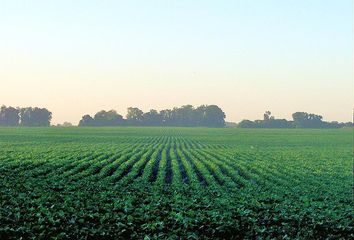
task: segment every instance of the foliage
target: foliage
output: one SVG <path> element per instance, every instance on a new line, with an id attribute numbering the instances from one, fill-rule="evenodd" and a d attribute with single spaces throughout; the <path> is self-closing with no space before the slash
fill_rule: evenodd
<path id="1" fill-rule="evenodd" d="M 113 110 L 109 112 L 114 112 L 116 121 L 113 121 L 108 118 L 113 118 L 103 110 L 97 113 L 93 119 L 90 115 L 84 115 L 80 121 L 79 126 L 120 126 L 124 125 L 133 126 L 168 126 L 191 127 L 225 127 L 225 118 L 226 116 L 222 109 L 215 105 L 203 105 L 195 108 L 191 105 L 185 105 L 179 108 L 176 107 L 171 110 L 169 109 L 163 110 L 159 112 L 153 109 L 145 113 L 137 107 L 129 107 L 127 110 L 127 115 L 125 120 Z M 95 118 L 97 114 L 101 117 L 99 119 Z"/>
<path id="2" fill-rule="evenodd" d="M 24 108 L 17 108 L 2 106 L 0 110 L 0 126 L 27 126 L 36 127 L 43 126 L 41 127 L 50 126 L 50 122 L 52 118 L 52 113 L 45 108 L 40 108 L 36 107 L 34 108 L 30 107 Z"/>
<path id="3" fill-rule="evenodd" d="M 2 106 L 0 110 L 0 126 L 17 126 L 19 123 L 19 109 L 18 109 L 11 107 Z"/>
<path id="4" fill-rule="evenodd" d="M 292 114 L 293 121 L 289 121 L 285 119 L 276 119 L 272 116 L 270 111 L 266 111 L 263 116 L 264 116 L 263 120 L 257 120 L 253 121 L 247 120 L 242 120 L 238 125 L 238 127 L 243 128 L 335 128 L 352 127 L 353 123 L 350 122 L 346 123 L 332 122 L 328 122 L 322 121 L 323 117 L 321 115 L 311 114 L 304 112 L 297 112 Z"/>
<path id="5" fill-rule="evenodd" d="M 71 127 L 75 126 L 71 123 L 69 122 L 65 122 L 62 124 L 58 124 L 55 126 L 60 127 Z"/>
<path id="6" fill-rule="evenodd" d="M 95 122 L 93 118 L 89 115 L 84 115 L 80 121 L 79 124 L 79 126 L 94 126 L 95 124 Z"/>
<path id="7" fill-rule="evenodd" d="M 122 116 L 118 114 L 115 110 L 106 111 L 102 110 L 95 114 L 94 118 L 94 122 L 95 126 L 113 126 L 122 124 L 124 121 Z"/>
<path id="8" fill-rule="evenodd" d="M 138 108 L 134 107 L 129 107 L 127 110 L 127 114 L 126 118 L 128 123 L 132 125 L 142 125 L 143 121 L 143 111 Z"/>
<path id="9" fill-rule="evenodd" d="M 20 125 L 23 126 L 30 126 L 35 127 L 46 126 L 50 126 L 50 122 L 52 117 L 52 113 L 45 108 L 41 108 L 35 107 L 36 108 L 28 107 L 26 108 L 21 108 L 19 113 L 20 117 Z"/>

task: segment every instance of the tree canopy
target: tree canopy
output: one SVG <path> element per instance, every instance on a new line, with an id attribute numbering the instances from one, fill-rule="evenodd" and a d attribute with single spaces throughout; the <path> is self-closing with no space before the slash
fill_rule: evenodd
<path id="1" fill-rule="evenodd" d="M 322 121 L 323 117 L 320 115 L 304 112 L 296 112 L 292 114 L 293 121 L 289 121 L 285 119 L 277 119 L 273 116 L 272 116 L 270 111 L 266 111 L 263 116 L 263 120 L 257 120 L 253 121 L 247 120 L 242 120 L 238 125 L 239 128 L 339 128 L 349 126 L 353 126 L 353 123 L 350 122 L 346 123 L 332 122 L 328 122 Z"/>
<path id="2" fill-rule="evenodd" d="M 118 126 L 122 125 L 137 126 L 169 126 L 192 127 L 225 127 L 225 114 L 222 109 L 215 105 L 203 105 L 196 108 L 191 105 L 184 105 L 184 106 L 171 109 L 164 109 L 159 112 L 154 109 L 144 113 L 142 110 L 136 107 L 128 107 L 127 112 L 126 119 L 123 118 L 113 110 L 107 112 L 103 110 L 95 114 L 93 118 L 89 115 L 84 115 L 80 121 L 79 126 Z"/>
<path id="3" fill-rule="evenodd" d="M 127 110 L 127 114 L 126 119 L 128 124 L 133 125 L 142 125 L 144 121 L 143 117 L 144 113 L 143 111 L 136 107 L 129 107 Z"/>
<path id="4" fill-rule="evenodd" d="M 26 108 L 21 108 L 19 113 L 20 117 L 20 125 L 23 126 L 31 126 L 35 127 L 46 126 L 50 126 L 50 122 L 52 118 L 52 113 L 48 110 L 46 108 L 42 108 L 34 107 L 36 108 L 28 107 Z"/>
<path id="5" fill-rule="evenodd" d="M 125 118 L 114 110 L 105 111 L 105 110 L 98 111 L 93 117 L 87 114 L 83 116 L 79 123 L 79 126 L 161 126 L 184 127 L 212 127 L 216 128 L 227 127 L 252 128 L 332 128 L 353 127 L 353 122 L 348 122 L 344 123 L 335 121 L 330 122 L 324 121 L 322 116 L 317 114 L 304 112 L 296 112 L 292 114 L 292 120 L 280 119 L 275 118 L 270 111 L 266 111 L 263 115 L 263 119 L 253 121 L 245 119 L 238 123 L 225 123 L 226 116 L 222 109 L 216 105 L 203 105 L 196 107 L 189 105 L 185 105 L 169 109 L 165 109 L 158 111 L 154 109 L 144 112 L 140 109 L 136 107 L 129 107 Z M 29 107 L 21 108 L 2 105 L 0 109 L 0 126 L 16 126 L 39 127 L 44 127 L 49 126 L 52 118 L 52 114 L 47 108 Z M 58 124 L 58 126 L 72 126 L 72 124 L 67 122 L 62 125 Z"/>
<path id="6" fill-rule="evenodd" d="M 96 125 L 94 123 L 95 121 L 90 115 L 86 114 L 88 115 L 84 115 L 80 121 L 79 124 L 79 126 L 92 126 Z"/>
<path id="7" fill-rule="evenodd" d="M 113 126 L 122 124 L 124 121 L 123 122 L 123 117 L 120 115 L 114 110 L 106 111 L 103 110 L 96 113 L 93 119 L 94 119 L 94 124 L 97 126 Z"/>
<path id="8" fill-rule="evenodd" d="M 20 120 L 19 113 L 19 109 L 18 109 L 11 107 L 7 107 L 3 105 L 0 110 L 0 125 L 5 126 L 18 126 Z"/>
<path id="9" fill-rule="evenodd" d="M 0 126 L 26 126 L 41 127 L 50 126 L 50 122 L 52 118 L 52 113 L 45 108 L 31 107 L 22 108 L 18 108 L 2 106 L 0 110 Z"/>

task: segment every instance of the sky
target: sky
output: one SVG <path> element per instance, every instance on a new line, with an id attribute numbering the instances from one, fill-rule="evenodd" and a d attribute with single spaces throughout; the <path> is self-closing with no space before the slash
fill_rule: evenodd
<path id="1" fill-rule="evenodd" d="M 265 110 L 270 110 L 276 118 L 291 119 L 292 112 L 305 111 L 322 115 L 325 120 L 351 121 L 353 108 L 353 4 L 351 0 L 265 0 L 220 0 L 216 1 L 196 0 L 110 1 L 106 0 L 88 1 L 81 0 L 37 1 L 0 0 L 0 105 L 27 107 L 32 106 L 45 107 L 52 111 L 54 124 L 68 121 L 77 124 L 84 114 L 93 114 L 98 111 L 114 109 L 125 116 L 127 107 L 138 107 L 145 111 L 152 109 L 159 110 L 189 104 L 196 106 L 204 104 L 216 104 L 224 110 L 228 121 L 238 122 L 244 119 L 261 119 Z"/>

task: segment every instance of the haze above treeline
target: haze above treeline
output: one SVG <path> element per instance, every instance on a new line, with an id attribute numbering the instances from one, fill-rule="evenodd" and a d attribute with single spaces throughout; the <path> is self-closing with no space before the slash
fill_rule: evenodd
<path id="1" fill-rule="evenodd" d="M 263 119 L 253 121 L 245 119 L 238 123 L 228 122 L 225 121 L 226 115 L 222 109 L 216 105 L 203 105 L 196 107 L 189 105 L 184 105 L 181 107 L 175 107 L 172 109 L 166 109 L 159 111 L 152 109 L 148 112 L 144 112 L 140 109 L 136 107 L 129 107 L 125 118 L 114 110 L 104 110 L 98 111 L 93 117 L 88 114 L 83 116 L 78 125 L 80 127 L 127 126 L 155 126 L 188 127 L 212 127 L 219 128 L 228 127 L 251 128 L 335 128 L 350 127 L 354 125 L 351 121 L 346 123 L 335 121 L 329 122 L 323 121 L 322 115 L 304 112 L 296 112 L 292 114 L 292 120 L 280 119 L 275 118 L 270 111 L 266 111 L 263 115 Z M 29 107 L 21 108 L 7 107 L 3 105 L 0 110 L 0 126 L 5 126 L 42 127 L 57 126 L 68 127 L 75 126 L 69 122 L 64 122 L 63 124 L 51 125 L 52 113 L 47 108 Z"/>

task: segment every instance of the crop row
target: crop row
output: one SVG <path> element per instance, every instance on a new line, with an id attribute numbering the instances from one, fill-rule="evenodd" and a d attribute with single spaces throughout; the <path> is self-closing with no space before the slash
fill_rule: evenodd
<path id="1" fill-rule="evenodd" d="M 235 150 L 222 145 L 204 144 L 198 141 L 178 136 L 159 136 L 137 140 L 133 143 L 123 143 L 119 145 L 112 145 L 81 150 L 77 148 L 59 154 L 54 147 L 41 152 L 41 157 L 37 153 L 9 156 L 1 161 L 11 168 L 12 172 L 34 178 L 47 178 L 56 181 L 87 182 L 93 181 L 97 182 L 101 181 L 113 184 L 128 185 L 137 181 L 160 185 L 173 185 L 178 186 L 187 184 L 195 187 L 202 186 L 237 188 L 243 188 L 248 186 L 265 187 L 269 189 L 274 189 L 278 186 L 290 186 L 296 183 L 300 183 L 304 177 L 300 174 L 301 168 L 288 164 L 281 166 L 281 160 L 268 161 L 275 157 L 259 151 L 243 151 L 242 154 Z M 313 184 L 319 183 L 313 180 Z"/>

